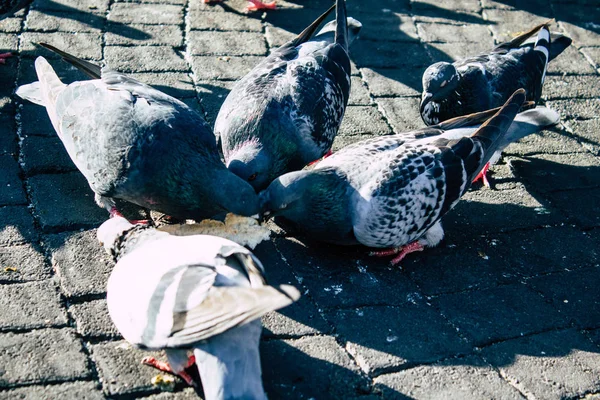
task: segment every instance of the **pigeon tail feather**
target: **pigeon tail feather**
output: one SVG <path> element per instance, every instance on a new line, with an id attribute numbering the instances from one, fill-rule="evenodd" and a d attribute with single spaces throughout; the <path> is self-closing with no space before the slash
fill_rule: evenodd
<path id="1" fill-rule="evenodd" d="M 348 52 L 348 32 L 347 17 L 345 0 L 336 0 L 336 23 L 335 42 L 343 47 Z"/>
<path id="2" fill-rule="evenodd" d="M 41 90 L 40 83 L 41 82 L 37 81 L 30 84 L 22 85 L 16 90 L 16 94 L 23 99 L 27 100 L 36 104 L 43 106 L 46 106 L 43 100 Z"/>
<path id="3" fill-rule="evenodd" d="M 97 65 L 87 61 L 81 59 L 63 51 L 51 45 L 44 43 L 37 43 L 41 46 L 59 55 L 66 61 L 93 79 L 101 79 L 101 67 Z"/>
<path id="4" fill-rule="evenodd" d="M 306 42 L 311 38 L 321 24 L 334 9 L 337 6 L 333 5 L 326 11 L 322 14 L 312 23 L 306 28 L 294 39 L 287 44 L 295 47 Z"/>
<path id="5" fill-rule="evenodd" d="M 41 97 L 53 125 L 57 132 L 60 132 L 56 111 L 56 101 L 59 95 L 67 86 L 59 78 L 51 66 L 45 58 L 40 56 L 35 60 L 35 68 L 40 84 Z"/>

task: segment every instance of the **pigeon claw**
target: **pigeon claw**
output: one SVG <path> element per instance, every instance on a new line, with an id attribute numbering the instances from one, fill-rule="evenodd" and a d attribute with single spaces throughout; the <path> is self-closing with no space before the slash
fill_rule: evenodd
<path id="1" fill-rule="evenodd" d="M 185 368 L 192 366 L 195 362 L 195 357 L 193 356 L 189 357 L 188 363 L 182 372 L 176 373 L 168 363 L 158 360 L 153 357 L 149 356 L 142 359 L 141 363 L 155 368 L 163 372 L 169 373 L 178 376 L 186 382 L 190 386 L 194 388 L 198 386 L 191 376 L 186 372 L 185 373 Z"/>
<path id="2" fill-rule="evenodd" d="M 264 3 L 259 0 L 247 0 L 251 3 L 247 6 L 247 11 L 257 11 L 263 9 L 267 10 L 268 9 L 276 9 L 276 3 L 277 2 L 273 1 L 269 3 Z"/>
<path id="3" fill-rule="evenodd" d="M 0 54 L 0 64 L 4 64 L 6 63 L 6 59 L 11 57 L 14 55 L 10 52 L 6 52 L 8 53 L 4 53 Z"/>
<path id="4" fill-rule="evenodd" d="M 415 252 L 424 250 L 424 246 L 417 241 L 416 241 L 400 247 L 384 250 L 378 251 L 374 251 L 370 252 L 371 257 L 372 256 L 382 257 L 386 256 L 395 255 L 397 256 L 391 260 L 390 263 L 391 266 L 395 266 L 399 264 L 408 254 Z"/>
<path id="5" fill-rule="evenodd" d="M 489 162 L 484 165 L 484 166 L 480 172 L 475 178 L 472 183 L 478 182 L 476 181 L 482 180 L 483 185 L 484 185 L 489 188 L 491 187 L 490 183 L 487 176 L 490 166 Z"/>

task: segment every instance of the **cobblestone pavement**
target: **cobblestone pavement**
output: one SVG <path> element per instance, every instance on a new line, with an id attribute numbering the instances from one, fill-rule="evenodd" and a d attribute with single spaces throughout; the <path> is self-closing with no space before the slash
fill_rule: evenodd
<path id="1" fill-rule="evenodd" d="M 364 23 L 363 33 L 350 49 L 354 63 L 351 100 L 334 150 L 361 139 L 422 126 L 418 111 L 421 73 L 432 62 L 475 53 L 553 16 L 553 29 L 571 35 L 575 44 L 549 66 L 543 100 L 562 114 L 561 125 L 510 146 L 502 162 L 493 168 L 494 189 L 476 188 L 445 218 L 446 240 L 437 248 L 409 256 L 399 269 L 367 256 L 365 250 L 301 242 L 278 231 L 255 251 L 266 266 L 271 282 L 295 284 L 305 294 L 297 304 L 264 318 L 262 353 L 265 386 L 271 399 L 348 399 L 403 398 L 526 399 L 600 398 L 600 77 L 600 11 L 597 0 L 530 0 L 526 1 L 492 0 L 348 0 L 348 13 Z M 92 192 L 69 159 L 41 107 L 18 101 L 13 94 L 16 85 L 34 81 L 33 57 L 44 53 L 67 81 L 85 78 L 31 42 L 44 41 L 91 60 L 103 62 L 171 94 L 204 113 L 211 123 L 232 84 L 275 47 L 305 27 L 331 3 L 325 0 L 279 0 L 280 10 L 244 16 L 244 0 L 228 0 L 221 6 L 206 6 L 198 0 L 144 0 L 140 3 L 109 0 L 35 0 L 30 8 L 0 23 L 0 50 L 19 52 L 0 71 L 0 399 L 194 398 L 194 392 L 179 385 L 176 394 L 161 393 L 149 383 L 155 371 L 139 364 L 144 353 L 126 346 L 109 320 L 105 300 L 105 283 L 113 265 L 95 240 L 95 229 L 108 215 L 94 204 Z"/>

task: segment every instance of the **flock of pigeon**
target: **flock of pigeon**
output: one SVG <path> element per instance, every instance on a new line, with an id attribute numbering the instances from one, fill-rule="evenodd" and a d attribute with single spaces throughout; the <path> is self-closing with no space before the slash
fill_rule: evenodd
<path id="1" fill-rule="evenodd" d="M 143 349 L 166 349 L 168 364 L 149 357 L 144 362 L 181 377 L 190 385 L 199 386 L 187 369 L 196 364 L 206 399 L 264 399 L 258 348 L 262 315 L 293 303 L 301 295 L 292 285 L 268 286 L 260 261 L 245 247 L 223 238 L 205 235 L 177 236 L 123 218 L 115 204 L 117 198 L 182 219 L 200 220 L 225 212 L 264 219 L 273 217 L 316 240 L 345 245 L 361 244 L 378 250 L 376 255 L 395 255 L 392 264 L 397 264 L 406 254 L 439 244 L 444 235 L 439 219 L 455 205 L 477 176 L 483 174 L 508 144 L 558 122 L 558 113 L 535 104 L 539 100 L 548 62 L 570 45 L 570 38 L 549 32 L 546 22 L 486 53 L 451 63 L 435 63 L 424 72 L 420 112 L 428 128 L 365 140 L 351 145 L 331 155 L 331 146 L 341 123 L 350 93 L 351 71 L 348 47 L 360 30 L 361 23 L 346 16 L 345 0 L 339 0 L 294 39 L 271 53 L 235 85 L 223 104 L 213 130 L 200 115 L 178 100 L 124 74 L 93 64 L 43 43 L 94 79 L 64 85 L 44 57 L 38 57 L 35 66 L 39 81 L 18 88 L 17 95 L 45 107 L 53 125 L 70 156 L 95 193 L 96 202 L 112 215 L 98 230 L 98 238 L 117 262 L 108 283 L 107 298 L 110 315 L 125 339 Z M 319 26 L 335 8 L 337 17 L 317 32 Z"/>

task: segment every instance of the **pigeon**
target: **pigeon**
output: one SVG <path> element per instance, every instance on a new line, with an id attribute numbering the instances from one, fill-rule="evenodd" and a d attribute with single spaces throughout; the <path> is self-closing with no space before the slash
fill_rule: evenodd
<path id="1" fill-rule="evenodd" d="M 423 90 L 420 106 L 420 113 L 425 124 L 432 125 L 451 118 L 501 106 L 515 90 L 522 87 L 527 91 L 527 99 L 537 103 L 541 95 L 548 62 L 555 58 L 571 44 L 571 39 L 563 35 L 555 34 L 551 35 L 547 27 L 551 20 L 537 26 L 508 42 L 500 44 L 488 53 L 459 60 L 453 63 L 439 62 L 427 68 L 422 78 Z M 525 42 L 538 31 L 537 39 L 534 44 Z"/>
<path id="2" fill-rule="evenodd" d="M 163 371 L 178 375 L 192 386 L 198 386 L 186 369 L 196 363 L 206 399 L 267 399 L 262 385 L 260 359 L 258 346 L 262 328 L 260 317 L 268 312 L 284 307 L 298 300 L 300 293 L 290 285 L 270 286 L 265 282 L 263 265 L 250 251 L 234 242 L 220 237 L 206 235 L 174 236 L 143 225 L 133 225 L 123 218 L 116 216 L 101 225 L 97 232 L 98 239 L 117 262 L 107 283 L 107 303 L 110 316 L 116 327 L 126 340 L 139 348 L 151 350 L 165 349 L 168 364 L 148 356 L 142 361 Z"/>
<path id="3" fill-rule="evenodd" d="M 449 128 L 461 128 L 465 123 L 465 118 L 453 120 L 436 127 L 425 128 L 410 135 L 400 134 L 369 139 L 346 147 L 316 164 L 313 168 L 288 173 L 274 180 L 267 189 L 259 194 L 263 218 L 279 217 L 285 224 L 316 240 L 343 245 L 361 244 L 369 247 L 387 249 L 372 254 L 382 256 L 396 254 L 391 264 L 396 265 L 409 253 L 437 245 L 445 235 L 439 219 L 456 205 L 461 196 L 467 191 L 473 179 L 496 152 L 505 147 L 516 138 L 510 136 L 511 124 L 525 100 L 525 91 L 519 88 L 499 111 L 472 134 L 454 139 L 454 132 L 443 132 Z M 512 134 L 518 133 L 520 129 L 514 129 Z"/>
<path id="4" fill-rule="evenodd" d="M 51 121 L 72 160 L 85 177 L 94 192 L 97 204 L 114 214 L 118 213 L 114 199 L 120 199 L 182 219 L 203 219 L 226 211 L 245 216 L 255 215 L 258 211 L 258 197 L 250 185 L 229 171 L 221 161 L 214 134 L 201 116 L 182 102 L 128 76 L 107 68 L 103 69 L 54 48 L 91 75 L 100 72 L 101 79 L 63 84 L 47 61 L 42 56 L 36 59 L 35 66 L 39 81 L 18 88 L 17 93 L 20 97 L 46 107 Z"/>
<path id="5" fill-rule="evenodd" d="M 274 51 L 235 85 L 222 105 L 215 123 L 215 132 L 219 137 L 227 167 L 234 173 L 250 183 L 258 191 L 266 188 L 272 180 L 287 172 L 300 169 L 327 154 L 338 130 L 348 101 L 350 88 L 350 60 L 348 54 L 348 44 L 360 28 L 358 21 L 350 19 L 352 36 L 348 32 L 348 22 L 344 0 L 337 0 L 335 25 L 328 24 L 320 34 L 309 40 L 320 24 L 334 8 L 329 9 L 294 39 Z"/>

